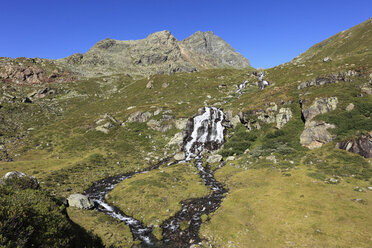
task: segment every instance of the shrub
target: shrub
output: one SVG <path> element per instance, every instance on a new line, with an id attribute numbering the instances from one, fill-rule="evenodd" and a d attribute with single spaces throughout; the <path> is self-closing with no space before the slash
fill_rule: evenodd
<path id="1" fill-rule="evenodd" d="M 249 148 L 256 139 L 258 137 L 252 132 L 247 132 L 246 127 L 240 124 L 233 130 L 233 134 L 231 138 L 225 143 L 223 148 L 220 154 L 225 157 L 230 156 L 235 154 L 238 155 L 243 154 L 245 150 Z"/>
<path id="2" fill-rule="evenodd" d="M 0 247 L 102 247 L 101 243 L 98 239 L 94 238 L 69 220 L 65 213 L 64 206 L 57 204 L 57 202 L 41 190 L 15 188 L 7 185 L 5 186 L 0 186 Z"/>

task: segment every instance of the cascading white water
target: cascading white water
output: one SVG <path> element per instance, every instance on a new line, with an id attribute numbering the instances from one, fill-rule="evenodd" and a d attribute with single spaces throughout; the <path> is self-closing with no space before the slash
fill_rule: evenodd
<path id="1" fill-rule="evenodd" d="M 186 161 L 187 161 L 193 158 L 199 158 L 205 146 L 208 145 L 213 149 L 219 146 L 223 143 L 224 139 L 224 127 L 222 124 L 224 117 L 224 113 L 220 110 L 214 107 L 206 107 L 202 110 L 205 111 L 200 115 L 195 116 L 193 119 L 193 128 L 192 132 L 190 136 L 191 139 L 185 144 L 184 148 L 186 155 Z"/>

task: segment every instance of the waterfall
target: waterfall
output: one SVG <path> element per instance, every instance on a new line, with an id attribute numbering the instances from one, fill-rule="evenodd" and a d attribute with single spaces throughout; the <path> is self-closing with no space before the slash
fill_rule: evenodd
<path id="1" fill-rule="evenodd" d="M 221 146 L 224 140 L 224 127 L 222 123 L 224 119 L 224 113 L 220 110 L 214 107 L 204 107 L 201 114 L 194 117 L 191 122 L 189 122 L 187 129 L 190 133 L 186 136 L 184 150 L 186 154 L 186 161 L 187 161 L 193 158 L 199 159 L 204 148 L 211 150 L 215 150 Z"/>

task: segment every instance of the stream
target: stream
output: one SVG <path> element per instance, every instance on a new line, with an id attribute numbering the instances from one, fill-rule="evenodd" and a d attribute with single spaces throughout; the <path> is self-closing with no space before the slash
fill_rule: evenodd
<path id="1" fill-rule="evenodd" d="M 224 113 L 219 109 L 212 107 L 205 107 L 199 111 L 200 114 L 193 117 L 187 124 L 183 150 L 186 155 L 186 159 L 178 163 L 185 163 L 194 160 L 194 165 L 198 170 L 199 174 L 206 186 L 209 186 L 212 191 L 210 195 L 199 198 L 189 199 L 182 202 L 182 210 L 178 212 L 167 220 L 161 225 L 163 238 L 160 242 L 152 233 L 152 228 L 146 226 L 139 220 L 127 215 L 118 208 L 108 203 L 105 199 L 106 194 L 112 190 L 117 184 L 137 174 L 146 173 L 168 163 L 168 166 L 175 163 L 169 163 L 170 159 L 166 159 L 153 166 L 139 172 L 135 172 L 109 177 L 96 182 L 88 189 L 84 192 L 94 201 L 97 210 L 105 213 L 123 222 L 130 227 L 134 240 L 142 240 L 141 247 L 189 247 L 193 244 L 197 244 L 201 242 L 199 232 L 202 221 L 201 216 L 210 214 L 218 209 L 227 190 L 215 179 L 212 171 L 208 166 L 203 164 L 203 149 L 216 150 L 224 143 Z M 182 224 L 187 227 L 181 228 L 181 222 Z"/>

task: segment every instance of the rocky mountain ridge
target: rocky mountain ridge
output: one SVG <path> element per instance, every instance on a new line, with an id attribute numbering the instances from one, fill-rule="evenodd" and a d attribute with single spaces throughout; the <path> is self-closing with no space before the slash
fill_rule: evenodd
<path id="1" fill-rule="evenodd" d="M 63 64 L 86 75 L 94 75 L 101 74 L 105 75 L 117 73 L 126 73 L 132 75 L 169 74 L 177 72 L 190 72 L 203 69 L 218 68 L 245 68 L 250 66 L 248 59 L 238 53 L 227 43 L 212 32 L 197 32 L 191 36 L 179 42 L 169 31 L 161 31 L 149 35 L 147 38 L 140 40 L 131 40 L 123 41 L 119 40 L 107 39 L 98 42 L 87 52 L 83 54 L 78 53 L 57 61 Z"/>

